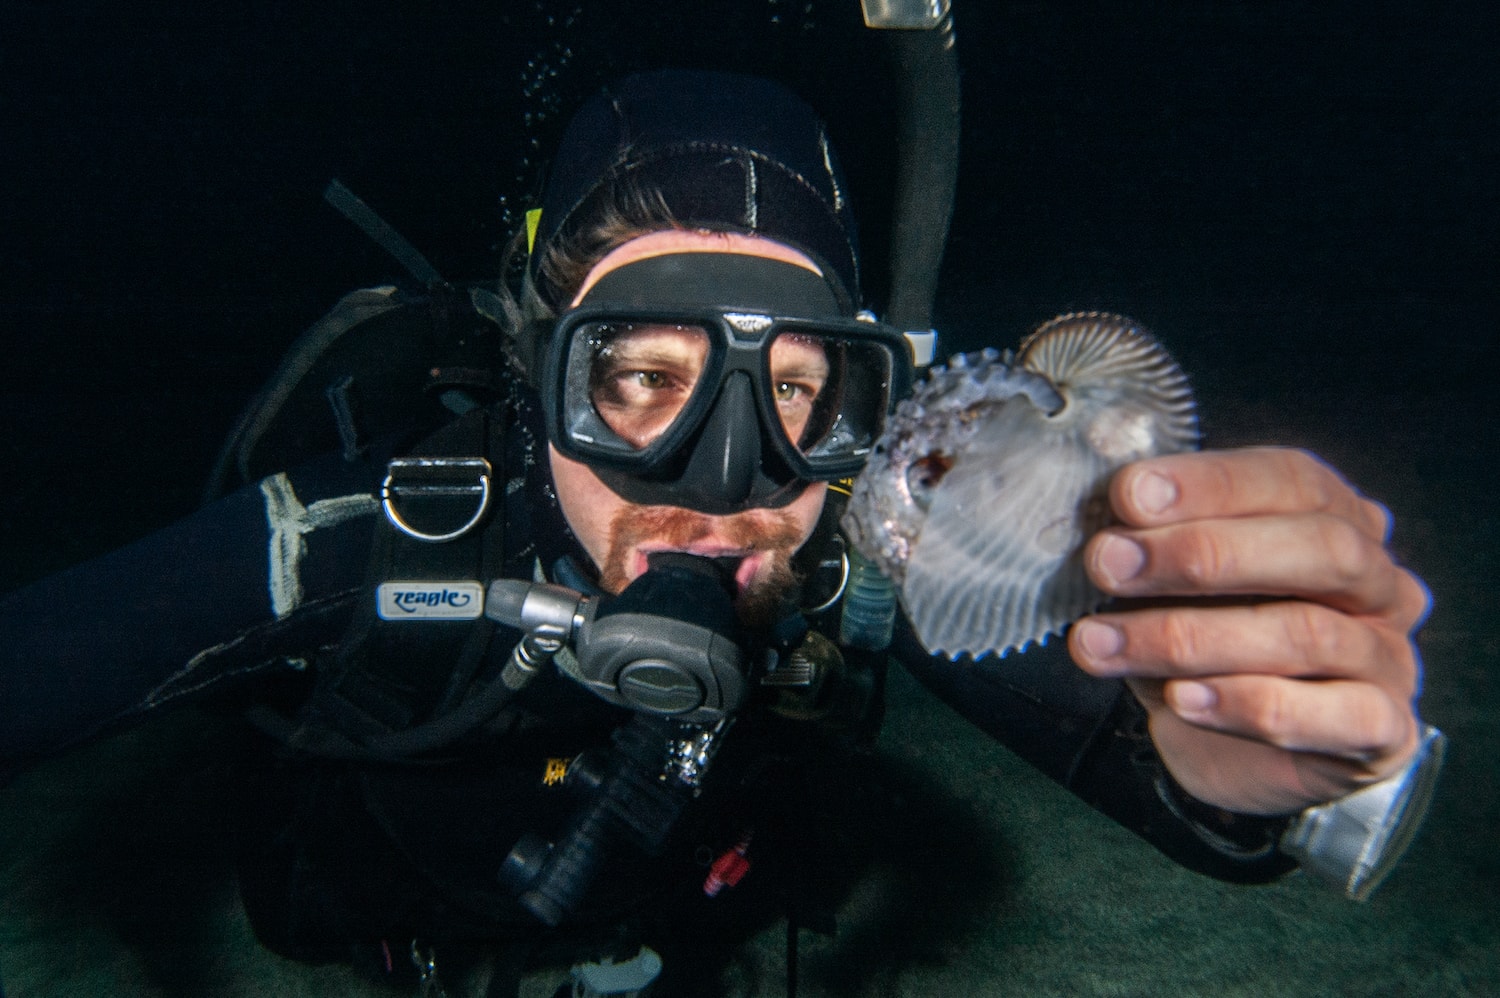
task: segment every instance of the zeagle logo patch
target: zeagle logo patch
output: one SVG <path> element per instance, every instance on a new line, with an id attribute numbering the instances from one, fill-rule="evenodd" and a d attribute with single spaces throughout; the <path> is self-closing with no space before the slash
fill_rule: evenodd
<path id="1" fill-rule="evenodd" d="M 381 619 L 390 621 L 409 620 L 459 620 L 476 619 L 483 614 L 483 587 L 476 581 L 394 581 L 380 584 L 377 589 L 377 613 Z"/>

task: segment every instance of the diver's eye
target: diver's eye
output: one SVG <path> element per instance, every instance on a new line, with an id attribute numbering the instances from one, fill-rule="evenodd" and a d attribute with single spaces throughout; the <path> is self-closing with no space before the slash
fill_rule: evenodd
<path id="1" fill-rule="evenodd" d="M 637 384 L 641 387 L 649 389 L 659 389 L 667 385 L 667 379 L 660 371 L 637 371 L 633 376 Z"/>
<path id="2" fill-rule="evenodd" d="M 622 415 L 629 411 L 643 412 L 664 407 L 680 408 L 693 389 L 693 372 L 676 371 L 657 368 L 639 368 L 623 367 L 617 370 L 603 370 L 596 372 L 592 389 L 593 398 L 597 408 L 622 410 Z"/>

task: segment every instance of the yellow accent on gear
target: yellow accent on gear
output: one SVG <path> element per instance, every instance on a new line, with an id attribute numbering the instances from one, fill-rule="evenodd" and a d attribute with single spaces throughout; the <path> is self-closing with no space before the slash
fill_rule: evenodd
<path id="1" fill-rule="evenodd" d="M 525 215 L 528 254 L 533 252 L 542 209 L 534 208 L 527 211 Z"/>

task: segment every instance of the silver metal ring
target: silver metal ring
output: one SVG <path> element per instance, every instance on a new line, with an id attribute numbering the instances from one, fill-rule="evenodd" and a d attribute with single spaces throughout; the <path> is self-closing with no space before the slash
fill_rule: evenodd
<path id="1" fill-rule="evenodd" d="M 487 459 L 475 457 L 450 458 L 409 457 L 392 459 L 388 464 L 388 472 L 381 486 L 381 504 L 388 521 L 401 532 L 419 541 L 437 543 L 453 540 L 466 534 L 480 522 L 488 511 L 491 498 L 491 467 Z M 405 520 L 396 508 L 395 500 L 398 496 L 437 497 L 461 496 L 476 493 L 478 497 L 477 507 L 470 518 L 456 529 L 441 533 L 428 533 L 414 527 Z M 455 478 L 459 474 L 477 474 L 475 479 Z"/>

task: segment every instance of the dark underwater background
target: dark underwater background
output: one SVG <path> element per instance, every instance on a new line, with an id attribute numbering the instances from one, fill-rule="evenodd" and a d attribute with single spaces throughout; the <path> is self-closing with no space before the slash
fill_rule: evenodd
<path id="1" fill-rule="evenodd" d="M 1389 884 L 1360 906 L 1299 877 L 1268 887 L 1227 886 L 1184 871 L 1042 779 L 899 676 L 882 747 L 906 806 L 858 818 L 878 860 L 848 896 L 835 937 L 804 933 L 801 992 L 814 995 L 1480 995 L 1500 993 L 1500 799 L 1497 794 L 1500 634 L 1491 596 L 1497 581 L 1497 235 L 1497 17 L 1490 5 L 1326 2 L 1027 3 L 955 0 L 965 108 L 958 201 L 936 309 L 947 350 L 1008 345 L 1053 313 L 1088 307 L 1126 312 L 1153 328 L 1194 379 L 1209 445 L 1283 443 L 1312 448 L 1395 513 L 1394 550 L 1430 584 L 1435 608 L 1420 640 L 1429 673 L 1423 713 L 1453 740 L 1432 818 Z M 294 337 L 346 291 L 402 277 L 390 259 L 319 199 L 327 180 L 341 178 L 456 281 L 485 277 L 540 175 L 541 158 L 573 104 L 617 72 L 660 65 L 720 66 L 775 75 L 799 88 L 828 118 L 864 211 L 869 291 L 879 300 L 890 181 L 890 67 L 849 0 L 357 4 L 7 3 L 0 20 L 0 592 L 113 548 L 193 509 L 224 431 Z M 212 762 L 222 732 L 212 720 L 184 714 L 43 765 L 0 793 L 0 973 L 7 995 L 372 995 L 337 968 L 307 969 L 258 950 L 239 911 L 224 851 L 235 793 Z M 726 995 L 782 994 L 781 937 L 774 928 L 747 946 L 722 985 Z"/>

